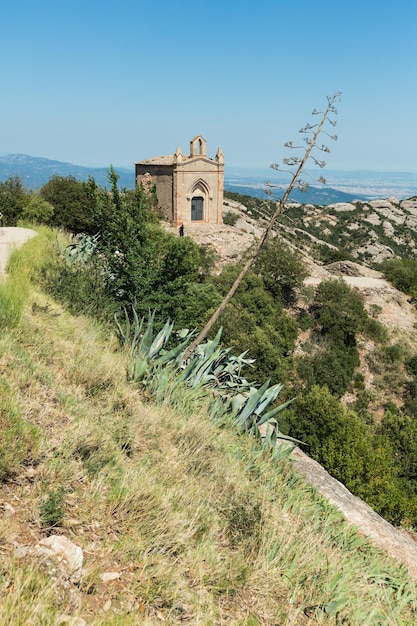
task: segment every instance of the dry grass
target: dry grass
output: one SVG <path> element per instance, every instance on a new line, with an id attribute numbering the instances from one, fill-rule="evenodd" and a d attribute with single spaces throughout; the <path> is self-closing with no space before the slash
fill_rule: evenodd
<path id="1" fill-rule="evenodd" d="M 0 524 L 0 623 L 18 625 L 76 624 L 79 616 L 89 625 L 180 624 L 206 625 L 351 624 L 415 624 L 415 591 L 403 568 L 390 562 L 343 522 L 341 516 L 296 476 L 290 463 L 276 464 L 247 437 L 237 435 L 227 423 L 220 428 L 206 418 L 203 399 L 167 380 L 157 405 L 125 380 L 125 359 L 112 338 L 87 319 L 72 317 L 41 293 L 31 291 L 20 324 L 0 336 L 0 382 L 21 422 L 33 433 L 33 442 L 10 467 L 0 486 L 0 504 L 3 514 Z M 23 556 L 18 546 L 32 546 L 48 534 L 64 534 L 84 550 L 84 570 L 80 581 L 74 584 L 60 572 L 58 567 L 29 553 Z M 2 436 L 7 432 L 8 423 L 1 421 Z M 114 579 L 105 583 L 105 573 L 114 573 Z"/>

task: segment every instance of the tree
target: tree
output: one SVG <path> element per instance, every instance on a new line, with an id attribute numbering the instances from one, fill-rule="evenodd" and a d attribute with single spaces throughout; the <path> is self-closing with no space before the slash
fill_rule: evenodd
<path id="1" fill-rule="evenodd" d="M 293 251 L 289 246 L 276 237 L 266 241 L 264 246 L 260 251 L 254 263 L 254 271 L 262 276 L 265 287 L 274 297 L 282 300 L 284 304 L 288 304 L 294 300 L 295 290 L 301 286 L 308 273 L 300 255 L 297 251 Z"/>
<path id="2" fill-rule="evenodd" d="M 327 98 L 327 105 L 324 111 L 313 110 L 313 115 L 322 115 L 320 122 L 316 124 L 308 124 L 299 131 L 306 134 L 305 140 L 307 147 L 301 146 L 305 151 L 303 157 L 291 157 L 283 160 L 284 165 L 290 170 L 291 180 L 282 197 L 276 204 L 276 209 L 271 218 L 258 243 L 222 302 L 195 340 L 191 343 L 184 355 L 184 361 L 188 358 L 194 350 L 208 334 L 213 326 L 219 318 L 232 298 L 246 274 L 251 268 L 271 231 L 278 216 L 284 208 L 292 190 L 297 186 L 302 189 L 306 189 L 306 184 L 301 181 L 300 177 L 303 169 L 310 157 L 318 167 L 325 167 L 325 162 L 318 160 L 312 153 L 314 148 L 327 152 L 331 152 L 326 145 L 317 146 L 319 135 L 324 132 L 323 127 L 326 121 L 335 127 L 336 121 L 330 118 L 330 114 L 337 114 L 335 103 L 340 97 L 339 91 L 332 96 Z M 288 142 L 285 147 L 296 149 L 300 146 L 294 146 L 292 142 Z M 272 164 L 272 169 L 279 169 L 279 164 Z M 337 135 L 327 135 L 336 141 Z M 326 182 L 321 176 L 319 182 Z"/>
<path id="3" fill-rule="evenodd" d="M 364 305 L 363 297 L 358 291 L 350 288 L 344 280 L 340 279 L 332 279 L 321 282 L 317 290 L 316 297 L 318 308 L 317 318 L 320 325 L 322 333 L 347 346 L 352 346 L 356 345 L 355 335 L 365 329 L 368 318 Z"/>
<path id="4" fill-rule="evenodd" d="M 0 182 L 0 211 L 3 216 L 2 221 L 3 225 L 10 226 L 16 226 L 18 220 L 21 216 L 23 208 L 30 198 L 29 193 L 24 187 L 20 178 L 16 176 L 10 177 L 4 182 Z"/>
<path id="5" fill-rule="evenodd" d="M 370 427 L 358 417 L 356 413 L 345 408 L 339 400 L 332 396 L 327 388 L 315 386 L 303 397 L 297 399 L 287 417 L 287 425 L 292 436 L 300 439 L 308 445 L 307 452 L 328 470 L 330 474 L 339 480 L 353 493 L 367 502 L 388 520 L 397 524 L 415 514 L 415 501 L 410 503 L 398 478 L 398 468 L 394 461 L 392 446 L 383 434 L 374 435 Z"/>
<path id="6" fill-rule="evenodd" d="M 297 373 L 309 389 L 314 385 L 326 386 L 332 394 L 338 398 L 342 397 L 348 388 L 353 376 L 355 368 L 360 364 L 359 354 L 355 346 L 347 346 L 336 341 L 329 340 L 323 341 L 324 345 L 320 349 L 311 356 L 307 354 L 298 361 Z"/>
<path id="7" fill-rule="evenodd" d="M 233 299 L 227 306 L 223 316 L 214 326 L 212 332 L 218 331 L 220 324 L 223 328 L 222 341 L 236 353 L 249 352 L 250 357 L 256 360 L 255 369 L 244 373 L 250 377 L 262 381 L 269 378 L 274 383 L 280 382 L 292 364 L 288 356 L 294 349 L 297 335 L 297 328 L 295 322 L 285 313 L 281 299 L 273 296 L 265 287 L 263 277 L 250 270 L 243 279 Z M 241 270 L 241 266 L 226 266 L 221 274 L 213 277 L 212 281 L 223 298 L 231 283 Z"/>
<path id="8" fill-rule="evenodd" d="M 197 291 L 208 302 L 208 290 L 189 288 L 194 282 L 200 283 L 208 269 L 210 258 L 190 237 L 179 238 L 162 230 L 153 211 L 156 205 L 154 190 L 138 185 L 134 192 L 118 188 L 118 175 L 111 166 L 108 175 L 110 186 L 109 191 L 96 186 L 92 180 L 88 186 L 89 203 L 95 235 L 95 243 L 93 253 L 88 264 L 63 268 L 66 283 L 72 282 L 75 291 L 78 278 L 83 292 L 83 301 L 86 308 L 86 296 L 92 280 L 96 285 L 91 294 L 96 296 L 92 304 L 94 310 L 106 299 L 117 307 L 133 305 L 139 315 L 146 315 L 149 309 L 156 310 L 156 322 L 166 321 L 167 316 L 174 317 L 181 310 L 181 319 L 186 322 L 186 310 L 190 315 L 192 320 L 205 321 L 206 317 L 201 315 L 201 306 L 195 316 L 192 309 Z M 81 239 L 72 246 L 74 254 L 70 258 L 82 258 L 77 252 L 82 245 Z M 211 304 L 219 302 L 215 297 Z"/>
<path id="9" fill-rule="evenodd" d="M 92 203 L 93 196 L 91 192 L 91 186 L 96 184 L 91 180 L 88 182 L 78 181 L 75 177 L 71 176 L 66 177 L 55 175 L 39 190 L 39 195 L 54 207 L 54 214 L 52 220 L 52 225 L 64 228 L 76 233 L 85 233 L 94 234 L 94 207 Z"/>
<path id="10" fill-rule="evenodd" d="M 54 208 L 52 205 L 37 194 L 32 194 L 29 201 L 22 210 L 21 219 L 38 224 L 50 224 L 52 221 L 54 213 Z"/>

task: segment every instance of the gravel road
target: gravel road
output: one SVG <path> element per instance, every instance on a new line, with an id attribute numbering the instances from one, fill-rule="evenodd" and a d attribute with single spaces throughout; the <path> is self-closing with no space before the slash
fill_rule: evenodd
<path id="1" fill-rule="evenodd" d="M 7 263 L 9 255 L 13 248 L 18 247 L 37 234 L 36 232 L 30 229 L 18 227 L 0 227 L 0 274 L 5 273 Z"/>

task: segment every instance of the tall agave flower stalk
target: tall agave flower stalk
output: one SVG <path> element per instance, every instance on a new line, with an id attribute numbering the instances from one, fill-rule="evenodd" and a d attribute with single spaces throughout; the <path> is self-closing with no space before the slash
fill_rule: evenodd
<path id="1" fill-rule="evenodd" d="M 205 388 L 211 396 L 211 414 L 213 418 L 229 412 L 233 417 L 239 430 L 253 433 L 258 437 L 270 448 L 277 449 L 277 440 L 287 440 L 294 443 L 298 441 L 281 433 L 276 416 L 290 404 L 291 400 L 270 408 L 283 388 L 282 384 L 270 385 L 269 379 L 259 388 L 242 376 L 242 366 L 254 364 L 254 359 L 246 358 L 246 352 L 236 356 L 220 346 L 221 328 L 215 338 L 198 345 L 185 365 L 183 360 L 184 354 L 193 338 L 194 332 L 185 329 L 173 334 L 173 324 L 169 319 L 159 332 L 155 334 L 154 327 L 154 312 L 149 314 L 147 320 L 138 317 L 136 311 L 132 308 L 132 319 L 125 310 L 124 320 L 116 318 L 117 330 L 120 342 L 128 350 L 127 376 L 130 381 L 147 385 L 157 377 L 161 380 L 161 372 L 168 368 L 175 373 L 178 383 L 184 383 L 193 388 Z M 285 455 L 290 453 L 291 447 L 286 449 Z M 284 454 L 281 449 L 280 456 Z"/>

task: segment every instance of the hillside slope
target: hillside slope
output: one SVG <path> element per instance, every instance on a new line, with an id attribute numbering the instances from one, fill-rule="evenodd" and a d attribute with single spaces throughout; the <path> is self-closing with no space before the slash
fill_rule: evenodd
<path id="1" fill-rule="evenodd" d="M 75 318 L 32 286 L 18 327 L 2 329 L 0 340 L 1 477 L 0 504 L 3 513 L 0 523 L 0 620 L 2 624 L 82 625 L 159 624 L 303 624 L 344 622 L 359 625 L 415 623 L 417 597 L 404 569 L 395 564 L 342 521 L 341 515 L 298 477 L 291 462 L 277 464 L 249 438 L 237 435 L 227 423 L 220 428 L 207 417 L 204 397 L 167 381 L 165 389 L 160 389 L 161 406 L 144 390 L 125 381 L 125 357 L 112 336 L 85 318 Z M 24 273 L 40 254 L 45 243 L 39 235 L 24 246 L 21 261 L 14 266 Z"/>

